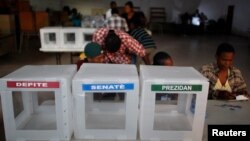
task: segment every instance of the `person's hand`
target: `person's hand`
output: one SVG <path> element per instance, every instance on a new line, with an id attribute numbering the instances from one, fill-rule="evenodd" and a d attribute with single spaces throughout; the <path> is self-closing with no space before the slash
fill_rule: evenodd
<path id="1" fill-rule="evenodd" d="M 227 91 L 217 91 L 217 98 L 221 100 L 234 100 L 236 98 L 234 94 Z"/>

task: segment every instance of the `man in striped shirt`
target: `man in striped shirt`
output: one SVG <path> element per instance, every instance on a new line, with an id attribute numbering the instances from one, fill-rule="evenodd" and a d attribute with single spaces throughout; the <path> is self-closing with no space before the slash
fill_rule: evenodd
<path id="1" fill-rule="evenodd" d="M 142 44 L 145 49 L 146 54 L 145 58 L 146 57 L 148 61 L 150 60 L 150 56 L 153 54 L 156 49 L 156 45 L 153 39 L 152 40 L 152 36 L 149 35 L 144 28 L 140 27 L 133 29 L 130 33 L 130 35 L 140 43 Z M 137 64 L 140 64 L 140 59 L 137 59 Z"/>

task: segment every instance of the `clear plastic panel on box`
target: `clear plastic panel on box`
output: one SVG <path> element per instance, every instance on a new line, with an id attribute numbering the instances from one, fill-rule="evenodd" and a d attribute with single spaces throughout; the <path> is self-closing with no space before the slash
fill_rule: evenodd
<path id="1" fill-rule="evenodd" d="M 16 125 L 16 129 L 19 130 L 56 130 L 57 128 L 56 120 L 55 101 L 55 92 L 51 91 L 39 91 L 41 92 L 33 91 L 12 91 L 13 108 Z"/>
<path id="2" fill-rule="evenodd" d="M 56 36 L 56 34 L 54 33 L 45 33 L 44 38 L 45 41 L 43 41 L 47 44 L 56 44 L 56 39 L 57 41 Z"/>
<path id="3" fill-rule="evenodd" d="M 92 41 L 92 36 L 94 35 L 90 34 L 83 34 L 83 41 L 88 42 Z"/>
<path id="4" fill-rule="evenodd" d="M 155 100 L 155 108 L 154 113 L 155 111 L 154 118 L 154 130 L 175 131 L 192 131 L 193 118 L 193 114 L 190 107 L 191 106 L 190 99 L 196 94 L 172 94 L 156 93 Z"/>
<path id="5" fill-rule="evenodd" d="M 125 103 L 126 99 L 126 94 L 124 93 L 86 93 L 85 98 L 85 111 L 86 125 L 86 129 L 125 129 L 126 107 Z"/>
<path id="6" fill-rule="evenodd" d="M 75 33 L 64 33 L 64 43 L 67 44 L 75 44 L 76 42 L 76 37 Z"/>

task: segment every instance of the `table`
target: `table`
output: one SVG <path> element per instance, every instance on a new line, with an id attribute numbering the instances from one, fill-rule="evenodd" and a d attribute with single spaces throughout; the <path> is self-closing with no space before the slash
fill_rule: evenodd
<path id="1" fill-rule="evenodd" d="M 73 49 L 75 48 L 62 49 L 58 50 L 60 49 L 48 49 L 40 48 L 41 53 L 42 52 L 51 53 L 55 53 L 56 57 L 56 64 L 61 64 L 61 53 L 70 53 L 70 61 L 72 65 L 73 63 L 73 54 L 76 53 L 80 53 L 84 51 L 85 50 L 81 48 L 77 48 Z"/>
<path id="2" fill-rule="evenodd" d="M 236 124 L 244 124 L 242 125 L 250 124 L 250 101 L 225 101 L 213 100 L 209 100 L 208 103 L 207 108 L 207 112 L 206 116 L 204 129 L 203 136 L 203 141 L 207 141 L 207 125 L 212 124 L 221 124 L 229 125 Z M 240 107 L 238 108 L 232 108 L 234 107 Z"/>
<path id="3" fill-rule="evenodd" d="M 205 122 L 203 137 L 202 141 L 207 141 L 207 125 L 210 124 L 250 124 L 250 101 L 238 101 L 232 102 L 224 101 L 212 100 L 208 100 L 207 108 L 207 112 Z M 235 109 L 233 110 L 228 107 L 222 107 L 224 104 L 237 106 L 241 106 L 241 108 L 239 109 Z M 70 141 L 86 141 L 88 140 L 83 140 L 73 139 Z M 103 141 L 101 140 L 91 140 L 94 141 Z M 138 141 L 140 140 L 135 140 Z"/>
<path id="4" fill-rule="evenodd" d="M 207 141 L 207 125 L 210 124 L 250 124 L 250 101 L 236 101 L 232 102 L 215 100 L 208 100 L 207 108 L 207 112 L 205 122 L 203 137 L 202 141 Z M 233 110 L 229 108 L 231 107 L 228 107 L 232 105 L 235 106 L 241 106 L 241 108 L 236 108 Z M 86 140 L 82 140 L 72 139 L 72 141 L 88 141 Z M 91 140 L 94 141 L 102 141 L 100 140 Z M 135 141 L 139 141 L 139 138 L 138 140 Z M 226 107 L 225 105 L 226 103 Z M 223 106 L 224 104 L 224 108 Z"/>

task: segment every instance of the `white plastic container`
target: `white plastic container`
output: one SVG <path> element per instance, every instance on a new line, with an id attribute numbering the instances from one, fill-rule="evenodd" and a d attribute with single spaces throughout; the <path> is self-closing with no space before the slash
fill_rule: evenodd
<path id="1" fill-rule="evenodd" d="M 139 120 L 140 138 L 142 140 L 162 140 L 195 141 L 201 141 L 202 139 L 207 99 L 209 85 L 208 80 L 193 68 L 189 67 L 176 67 L 154 66 L 147 66 L 141 65 L 140 70 L 141 99 L 140 108 L 140 122 Z M 194 108 L 195 112 L 192 112 L 192 108 Z M 195 103 L 196 107 L 193 107 Z"/>
<path id="2" fill-rule="evenodd" d="M 49 50 L 47 49 L 60 48 L 61 46 L 61 42 L 62 42 L 60 38 L 61 38 L 60 35 L 61 27 L 43 27 L 45 28 L 41 28 L 40 31 L 41 48 L 41 49 L 45 49 Z"/>
<path id="3" fill-rule="evenodd" d="M 76 72 L 76 65 L 62 65 L 60 66 L 48 65 L 42 66 L 25 66 L 6 76 L 0 79 L 0 89 L 4 122 L 6 141 L 32 141 L 36 140 L 41 141 L 69 141 L 73 133 L 73 118 L 72 107 L 71 84 L 73 76 Z"/>
<path id="4" fill-rule="evenodd" d="M 40 29 L 41 45 L 40 51 L 47 52 L 83 52 L 86 45 L 88 43 L 92 41 L 92 36 L 94 33 L 96 29 L 94 28 L 89 28 L 71 27 L 46 27 Z"/>
<path id="5" fill-rule="evenodd" d="M 80 40 L 81 36 L 80 32 L 81 34 L 80 29 L 82 28 L 72 27 L 65 27 L 61 29 L 60 35 L 62 48 L 80 48 Z"/>
<path id="6" fill-rule="evenodd" d="M 79 33 L 80 31 L 80 44 L 79 42 L 80 46 L 81 47 L 82 47 L 84 51 L 84 49 L 87 43 L 91 42 L 92 41 L 92 37 L 94 33 L 96 30 L 96 28 L 80 28 Z"/>
<path id="7" fill-rule="evenodd" d="M 134 65 L 102 64 L 90 64 L 88 63 L 83 65 L 75 76 L 73 80 L 74 109 L 74 123 L 74 135 L 76 139 L 114 139 L 123 140 L 136 139 L 137 127 L 138 110 L 139 94 L 139 82 L 136 68 Z"/>

